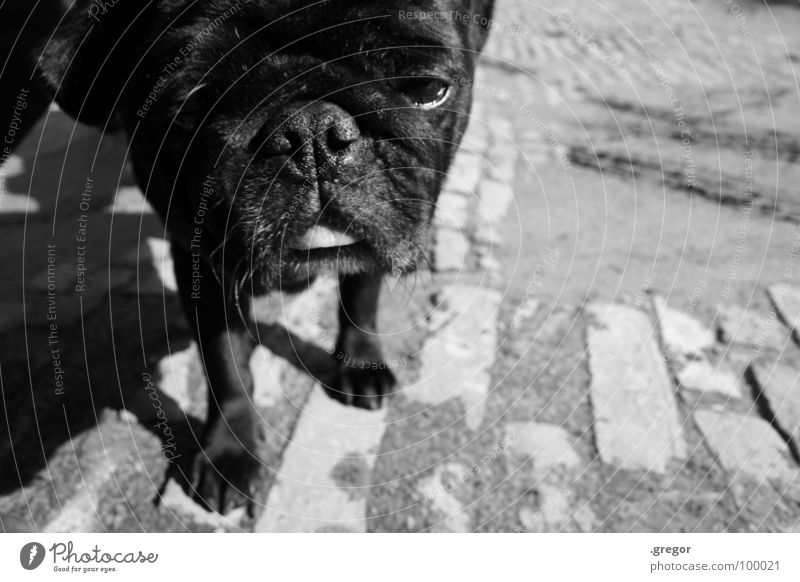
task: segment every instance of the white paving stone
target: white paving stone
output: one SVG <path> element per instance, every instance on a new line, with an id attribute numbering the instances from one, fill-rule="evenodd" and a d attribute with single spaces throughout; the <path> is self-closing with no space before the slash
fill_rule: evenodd
<path id="1" fill-rule="evenodd" d="M 139 262 L 139 272 L 135 274 L 137 278 L 131 286 L 129 291 L 143 295 L 151 295 L 160 296 L 166 293 L 177 293 L 177 283 L 175 278 L 173 262 L 169 243 L 163 239 L 148 237 L 143 244 L 131 250 L 126 257 L 126 263 L 133 265 Z"/>
<path id="2" fill-rule="evenodd" d="M 204 510 L 200 505 L 190 498 L 182 488 L 174 480 L 170 479 L 165 488 L 160 498 L 160 504 L 170 511 L 184 518 L 188 518 L 199 524 L 213 527 L 217 533 L 231 529 L 236 530 L 240 528 L 245 512 L 244 508 L 237 508 L 224 515 Z"/>
<path id="3" fill-rule="evenodd" d="M 519 520 L 522 525 L 523 529 L 526 533 L 543 533 L 547 532 L 547 526 L 545 522 L 543 512 L 528 506 L 524 506 L 519 510 L 518 515 Z"/>
<path id="4" fill-rule="evenodd" d="M 47 524 L 41 529 L 42 533 L 91 533 L 96 531 L 99 526 L 96 503 L 86 488 L 81 488 L 77 494 L 62 505 L 61 512 L 57 518 Z M 97 495 L 97 491 L 93 491 L 94 495 Z"/>
<path id="5" fill-rule="evenodd" d="M 459 500 L 452 493 L 452 486 L 449 481 L 448 475 L 462 475 L 468 470 L 462 464 L 451 463 L 444 467 L 438 465 L 435 469 L 434 474 L 421 480 L 417 486 L 418 491 L 422 494 L 425 500 L 438 512 L 443 515 L 443 520 L 435 525 L 434 532 L 462 533 L 471 532 L 470 519 Z"/>
<path id="6" fill-rule="evenodd" d="M 484 171 L 484 162 L 481 157 L 473 153 L 461 151 L 456 157 L 448 175 L 443 191 L 444 194 L 462 195 L 473 196 L 476 192 L 482 175 Z"/>
<path id="7" fill-rule="evenodd" d="M 510 184 L 507 182 L 494 179 L 484 179 L 480 186 L 480 205 L 478 209 L 478 215 L 491 224 L 495 224 L 499 223 L 508 211 L 514 198 L 514 194 Z"/>
<path id="8" fill-rule="evenodd" d="M 768 404 L 778 426 L 800 446 L 800 371 L 780 363 L 768 364 L 759 362 L 753 365 L 753 371 L 762 394 Z"/>
<path id="9" fill-rule="evenodd" d="M 23 174 L 25 171 L 25 161 L 23 157 L 17 154 L 13 154 L 8 156 L 4 163 L 0 167 L 0 175 L 2 175 L 0 181 Z"/>
<path id="10" fill-rule="evenodd" d="M 718 408 L 710 410 L 699 410 L 695 412 L 695 419 L 709 446 L 731 478 L 748 477 L 759 481 L 768 480 L 785 483 L 795 477 L 796 471 L 790 463 L 786 445 L 769 423 L 757 417 L 726 412 Z"/>
<path id="11" fill-rule="evenodd" d="M 117 214 L 130 214 L 134 215 L 153 214 L 153 210 L 138 187 L 130 186 L 124 186 L 119 188 L 116 194 L 112 205 L 106 209 L 106 212 Z"/>
<path id="12" fill-rule="evenodd" d="M 462 138 L 460 155 L 467 154 L 481 154 L 486 151 L 489 140 L 489 129 L 486 124 L 485 120 L 478 109 L 474 108 L 467 130 Z"/>
<path id="13" fill-rule="evenodd" d="M 489 274 L 490 277 L 500 277 L 500 274 L 502 267 L 499 261 L 490 250 L 481 251 L 479 258 L 479 265 L 482 270 Z"/>
<path id="14" fill-rule="evenodd" d="M 199 354 L 196 346 L 193 342 L 188 348 L 174 352 L 165 357 L 158 363 L 156 383 L 160 391 L 177 403 L 183 413 L 205 419 L 207 407 L 206 394 L 204 386 L 189 386 L 189 373 L 192 362 L 199 362 Z M 166 415 L 171 416 L 168 410 Z"/>
<path id="15" fill-rule="evenodd" d="M 561 487 L 547 483 L 543 483 L 536 486 L 538 497 L 539 508 L 526 507 L 520 508 L 519 519 L 527 533 L 542 533 L 559 531 L 571 522 L 571 512 L 573 504 L 568 491 Z"/>
<path id="16" fill-rule="evenodd" d="M 723 365 L 715 366 L 706 360 L 694 360 L 685 365 L 678 375 L 679 384 L 684 388 L 704 393 L 713 393 L 732 398 L 741 398 L 741 391 L 738 378 L 730 369 Z"/>
<path id="17" fill-rule="evenodd" d="M 404 390 L 403 394 L 409 399 L 431 405 L 436 405 L 455 398 L 460 399 L 466 410 L 465 420 L 470 428 L 477 429 L 482 420 L 485 408 L 485 398 L 491 381 L 490 372 L 495 361 L 497 313 L 502 297 L 497 291 L 464 285 L 454 285 L 445 292 L 445 304 L 440 309 L 449 312 L 447 317 L 441 316 L 439 329 L 427 339 L 421 352 L 422 364 L 418 381 Z"/>
<path id="18" fill-rule="evenodd" d="M 555 467 L 563 467 L 569 469 L 577 469 L 582 462 L 572 446 L 572 439 L 567 431 L 556 425 L 540 423 L 511 423 L 507 426 L 505 440 L 511 443 L 510 450 L 515 455 L 532 458 L 534 462 L 534 469 L 537 475 L 543 475 Z"/>
<path id="19" fill-rule="evenodd" d="M 23 194 L 9 193 L 0 191 L 0 214 L 25 214 L 41 212 L 41 204 L 35 199 Z"/>
<path id="20" fill-rule="evenodd" d="M 453 271 L 462 271 L 465 267 L 465 262 L 469 252 L 469 243 L 462 232 L 450 229 L 440 228 L 436 234 L 436 268 L 438 272 Z"/>
<path id="21" fill-rule="evenodd" d="M 768 292 L 772 300 L 784 319 L 795 332 L 800 335 L 800 289 L 783 284 L 780 284 L 769 287 Z"/>
<path id="22" fill-rule="evenodd" d="M 559 530 L 570 522 L 572 505 L 569 492 L 562 487 L 548 484 L 543 484 L 538 487 L 540 510 L 544 518 L 545 522 L 550 530 Z"/>
<path id="23" fill-rule="evenodd" d="M 702 350 L 712 347 L 715 342 L 715 337 L 709 329 L 695 318 L 684 312 L 670 308 L 661 296 L 655 295 L 653 301 L 659 323 L 662 339 L 669 350 L 676 354 L 689 355 L 696 355 L 702 353 Z"/>
<path id="24" fill-rule="evenodd" d="M 155 269 L 159 280 L 164 288 L 169 291 L 175 293 L 177 292 L 177 283 L 175 277 L 173 262 L 169 243 L 162 239 L 148 237 L 147 243 L 150 253 L 150 258 Z"/>
<path id="25" fill-rule="evenodd" d="M 331 276 L 320 276 L 311 287 L 291 299 L 281 302 L 276 309 L 279 323 L 302 339 L 323 348 L 330 353 L 334 353 L 336 339 L 324 324 L 325 315 L 338 312 L 338 283 L 336 278 Z"/>
<path id="26" fill-rule="evenodd" d="M 496 180 L 513 183 L 516 172 L 516 165 L 519 153 L 517 145 L 505 137 L 500 137 L 498 142 L 489 150 L 490 164 L 490 173 Z"/>
<path id="27" fill-rule="evenodd" d="M 121 463 L 121 456 L 114 451 L 111 443 L 104 443 L 100 427 L 94 429 L 79 448 L 91 451 L 80 460 L 80 481 L 76 492 L 69 498 L 60 500 L 60 514 L 41 529 L 42 533 L 88 533 L 97 531 L 100 526 L 97 510 L 97 501 L 103 487 L 113 479 L 113 475 Z"/>
<path id="28" fill-rule="evenodd" d="M 291 442 L 285 452 L 279 475 L 268 496 L 265 510 L 254 529 L 258 532 L 366 531 L 366 506 L 370 477 L 385 428 L 386 410 L 370 411 L 345 406 L 331 399 L 317 386 L 313 390 L 300 418 Z M 336 480 L 337 469 L 344 465 L 356 468 L 358 483 L 344 484 Z"/>
<path id="29" fill-rule="evenodd" d="M 765 316 L 750 310 L 745 310 L 735 305 L 718 308 L 717 319 L 724 342 L 753 347 L 757 349 L 769 349 L 777 351 L 784 350 L 789 340 L 789 332 L 778 319 L 776 312 L 770 312 L 770 316 Z"/>
<path id="30" fill-rule="evenodd" d="M 456 230 L 466 228 L 469 218 L 469 213 L 470 199 L 462 195 L 445 192 L 440 197 L 437 203 L 435 218 L 435 222 L 437 226 Z"/>
<path id="31" fill-rule="evenodd" d="M 285 359 L 276 356 L 266 348 L 262 346 L 256 346 L 250 361 L 250 369 L 253 376 L 254 386 L 254 392 L 253 399 L 256 406 L 261 407 L 272 407 L 280 403 L 284 395 L 281 385 L 281 380 L 289 365 Z"/>
<path id="32" fill-rule="evenodd" d="M 598 448 L 603 461 L 629 469 L 649 470 L 663 473 L 672 458 L 683 459 L 687 453 L 681 430 L 676 403 L 663 358 L 657 347 L 651 322 L 644 314 L 632 308 L 619 305 L 592 304 L 588 311 L 597 319 L 597 324 L 589 329 L 589 346 L 591 378 L 590 392 L 595 418 L 594 425 Z"/>
<path id="33" fill-rule="evenodd" d="M 584 503 L 573 513 L 572 518 L 580 532 L 589 533 L 593 532 L 596 528 L 597 520 L 596 516 L 587 503 Z"/>
<path id="34" fill-rule="evenodd" d="M 490 253 L 493 247 L 501 245 L 503 241 L 503 235 L 487 221 L 485 216 L 481 216 L 481 208 L 477 209 L 476 223 L 473 236 L 479 247 L 479 252 Z"/>

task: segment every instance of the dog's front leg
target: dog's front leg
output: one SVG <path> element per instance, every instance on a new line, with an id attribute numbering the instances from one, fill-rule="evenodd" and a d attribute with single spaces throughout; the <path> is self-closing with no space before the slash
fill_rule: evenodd
<path id="1" fill-rule="evenodd" d="M 254 344 L 236 308 L 228 303 L 228 296 L 206 264 L 178 245 L 173 243 L 173 256 L 177 281 L 182 304 L 195 334 L 208 382 L 208 415 L 202 437 L 202 448 L 195 459 L 190 480 L 196 498 L 212 509 L 224 514 L 229 508 L 245 506 L 251 516 L 255 508 L 254 494 L 261 464 L 257 454 L 259 433 L 252 402 L 253 379 L 249 370 L 249 361 Z"/>
<path id="2" fill-rule="evenodd" d="M 333 392 L 336 398 L 347 404 L 369 409 L 377 409 L 381 407 L 384 396 L 388 396 L 395 384 L 395 378 L 384 359 L 383 353 L 377 330 L 377 312 L 382 278 L 380 274 L 345 275 L 340 277 L 340 310 L 339 315 L 340 329 L 336 353 L 338 368 Z"/>

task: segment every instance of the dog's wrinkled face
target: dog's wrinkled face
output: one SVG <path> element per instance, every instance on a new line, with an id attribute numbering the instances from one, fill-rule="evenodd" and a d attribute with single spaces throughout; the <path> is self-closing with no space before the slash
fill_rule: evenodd
<path id="1" fill-rule="evenodd" d="M 82 120 L 102 124 L 114 112 L 119 113 L 130 135 L 137 175 L 170 229 L 234 281 L 248 280 L 257 290 L 272 287 L 278 278 L 299 278 L 329 266 L 342 272 L 383 271 L 407 272 L 413 269 L 424 244 L 442 182 L 467 123 L 470 100 L 469 88 L 452 80 L 471 77 L 486 31 L 471 16 L 488 14 L 490 2 L 459 2 L 455 8 L 446 2 L 370 1 L 168 1 L 145 3 L 120 0 L 104 14 L 74 15 L 64 34 L 49 43 L 43 68 L 65 109 Z"/>

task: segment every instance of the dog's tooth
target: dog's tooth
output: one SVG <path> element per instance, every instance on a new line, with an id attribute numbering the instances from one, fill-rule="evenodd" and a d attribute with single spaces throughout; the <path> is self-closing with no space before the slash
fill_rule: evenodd
<path id="1" fill-rule="evenodd" d="M 300 250 L 309 250 L 321 248 L 330 248 L 349 245 L 359 241 L 351 235 L 339 230 L 333 230 L 327 227 L 319 225 L 316 225 L 309 229 L 293 244 L 293 248 Z"/>

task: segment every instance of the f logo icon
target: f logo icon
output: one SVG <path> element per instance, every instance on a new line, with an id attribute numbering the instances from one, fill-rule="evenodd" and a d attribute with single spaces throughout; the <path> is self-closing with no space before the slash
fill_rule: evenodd
<path id="1" fill-rule="evenodd" d="M 20 552 L 20 562 L 23 568 L 27 570 L 33 570 L 40 566 L 44 559 L 46 552 L 44 546 L 41 544 L 34 541 L 23 546 Z"/>

